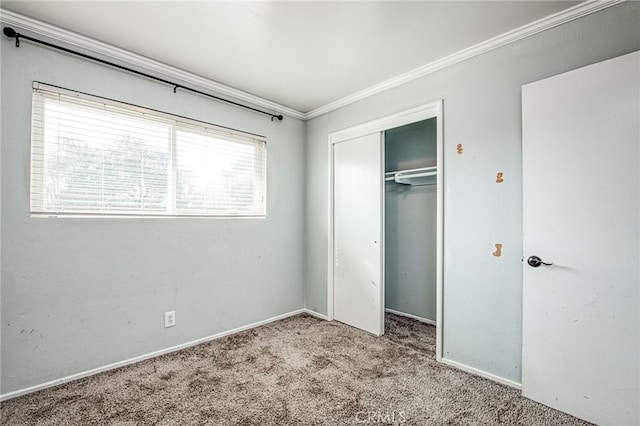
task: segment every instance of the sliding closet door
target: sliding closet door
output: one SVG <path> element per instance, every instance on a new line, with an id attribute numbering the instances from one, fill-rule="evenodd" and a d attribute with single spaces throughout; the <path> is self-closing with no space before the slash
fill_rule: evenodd
<path id="1" fill-rule="evenodd" d="M 333 249 L 334 319 L 377 335 L 382 335 L 384 331 L 384 300 L 383 237 L 384 233 L 383 210 L 383 142 L 381 133 L 374 134 L 346 140 L 333 145 Z"/>

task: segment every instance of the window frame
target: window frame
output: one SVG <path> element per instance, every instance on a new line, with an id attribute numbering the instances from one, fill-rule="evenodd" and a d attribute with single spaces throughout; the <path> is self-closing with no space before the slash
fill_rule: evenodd
<path id="1" fill-rule="evenodd" d="M 31 217 L 60 218 L 183 218 L 264 219 L 267 215 L 267 137 L 260 135 L 246 132 L 137 105 L 85 93 L 49 84 L 34 81 L 32 89 L 32 102 L 29 182 L 29 210 Z M 115 108 L 133 116 L 141 116 L 169 127 L 169 154 L 167 172 L 167 206 L 165 212 L 133 211 L 129 212 L 113 211 L 63 211 L 47 210 L 45 199 L 44 174 L 39 175 L 41 179 L 34 178 L 34 146 L 37 146 L 44 151 L 45 142 L 44 131 L 38 132 L 34 121 L 36 114 L 36 96 L 41 93 L 50 97 L 69 97 L 89 102 L 101 104 L 107 108 Z M 231 209 L 215 211 L 204 209 L 186 209 L 178 207 L 177 172 L 178 144 L 177 133 L 181 130 L 187 132 L 192 132 L 224 141 L 254 146 L 254 159 L 256 166 L 251 170 L 255 173 L 254 186 L 255 190 L 252 213 L 247 213 Z M 34 188 L 39 186 L 40 199 L 34 195 Z M 44 101 L 42 101 L 42 114 L 44 118 Z M 44 172 L 45 166 L 39 168 Z"/>

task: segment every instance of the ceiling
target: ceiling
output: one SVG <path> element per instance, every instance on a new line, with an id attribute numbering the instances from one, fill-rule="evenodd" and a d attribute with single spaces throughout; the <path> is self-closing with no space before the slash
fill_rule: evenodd
<path id="1" fill-rule="evenodd" d="M 302 113 L 306 113 L 461 50 L 575 5 L 580 2 L 554 1 L 292 1 L 3 1 L 2 8 L 84 35 L 277 103 Z"/>

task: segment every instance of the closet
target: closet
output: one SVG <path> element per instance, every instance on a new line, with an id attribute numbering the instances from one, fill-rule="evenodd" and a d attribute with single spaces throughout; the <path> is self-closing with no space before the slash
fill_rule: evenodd
<path id="1" fill-rule="evenodd" d="M 385 131 L 385 311 L 415 318 L 432 324 L 436 324 L 436 242 L 437 220 L 437 168 L 436 117 Z"/>
<path id="2" fill-rule="evenodd" d="M 440 360 L 442 352 L 442 244 L 443 238 L 442 127 L 442 100 L 332 133 L 329 137 L 329 205 L 327 297 L 327 317 L 378 335 L 384 334 L 385 311 L 400 314 L 438 325 L 436 332 L 436 358 Z"/>

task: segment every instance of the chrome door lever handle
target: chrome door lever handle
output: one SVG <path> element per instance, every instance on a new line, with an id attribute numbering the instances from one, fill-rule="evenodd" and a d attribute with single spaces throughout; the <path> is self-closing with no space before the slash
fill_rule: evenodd
<path id="1" fill-rule="evenodd" d="M 527 263 L 532 267 L 538 267 L 541 265 L 551 266 L 554 263 L 547 263 L 543 261 L 540 257 L 536 256 L 531 256 L 527 259 Z"/>

